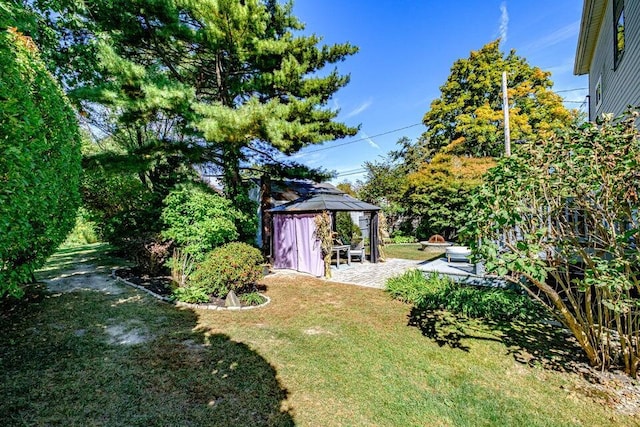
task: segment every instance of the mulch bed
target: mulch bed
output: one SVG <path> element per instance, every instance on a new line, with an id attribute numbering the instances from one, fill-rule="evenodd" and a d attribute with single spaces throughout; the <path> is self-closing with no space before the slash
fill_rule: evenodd
<path id="1" fill-rule="evenodd" d="M 114 274 L 118 277 L 134 284 L 145 288 L 158 295 L 166 297 L 170 297 L 173 289 L 171 276 L 151 276 L 141 271 L 139 268 L 134 267 L 132 268 L 124 268 L 115 270 Z"/>
<path id="2" fill-rule="evenodd" d="M 151 276 L 140 269 L 136 267 L 128 267 L 115 270 L 114 274 L 118 277 L 136 285 L 140 286 L 154 293 L 163 297 L 171 297 L 174 285 L 170 276 Z M 213 305 L 220 307 L 225 307 L 225 299 L 212 296 L 206 304 Z M 257 285 L 257 291 L 265 291 L 264 286 Z M 246 307 L 254 304 L 246 304 L 241 301 L 241 306 Z"/>

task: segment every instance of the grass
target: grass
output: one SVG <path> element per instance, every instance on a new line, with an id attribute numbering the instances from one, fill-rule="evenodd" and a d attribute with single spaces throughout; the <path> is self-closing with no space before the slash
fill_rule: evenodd
<path id="1" fill-rule="evenodd" d="M 640 425 L 640 419 L 621 415 L 603 403 L 608 397 L 591 398 L 589 384 L 574 374 L 552 371 L 517 361 L 531 339 L 526 328 L 515 331 L 521 339 L 509 340 L 501 329 L 469 324 L 460 339 L 463 345 L 457 348 L 431 340 L 420 322 L 415 327 L 410 306 L 393 300 L 381 290 L 336 284 L 302 276 L 275 275 L 264 279 L 265 292 L 273 302 L 262 309 L 230 312 L 180 310 L 127 288 L 121 295 L 87 291 L 57 294 L 31 289 L 28 300 L 2 310 L 3 330 L 0 336 L 0 425 L 215 425 L 388 426 L 454 426 L 503 425 L 554 426 Z M 92 258 L 98 268 L 101 248 L 77 255 Z M 133 336 L 143 339 L 138 345 L 125 338 Z"/>
<path id="2" fill-rule="evenodd" d="M 385 255 L 389 258 L 396 258 L 414 260 L 432 260 L 442 256 L 445 252 L 444 249 L 436 248 L 426 248 L 422 251 L 420 243 L 413 243 L 411 244 L 385 244 L 384 249 Z"/>

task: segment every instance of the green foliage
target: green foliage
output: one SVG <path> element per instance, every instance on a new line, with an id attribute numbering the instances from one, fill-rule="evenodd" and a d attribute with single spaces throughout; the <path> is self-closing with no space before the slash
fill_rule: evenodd
<path id="1" fill-rule="evenodd" d="M 90 220 L 90 214 L 84 207 L 79 207 L 75 225 L 67 237 L 64 243 L 66 245 L 82 245 L 96 243 L 100 240 L 96 230 L 96 224 Z"/>
<path id="2" fill-rule="evenodd" d="M 78 125 L 74 113 L 54 78 L 47 72 L 31 39 L 11 30 L 2 30 L 0 37 L 0 296 L 8 294 L 19 297 L 22 293 L 20 285 L 32 279 L 33 271 L 44 263 L 46 259 L 65 238 L 74 225 L 79 202 L 80 148 L 80 138 Z"/>
<path id="3" fill-rule="evenodd" d="M 200 289 L 208 295 L 223 298 L 232 290 L 237 294 L 241 294 L 251 289 L 253 285 L 262 275 L 262 265 L 264 260 L 259 250 L 245 243 L 233 242 L 217 248 L 210 252 L 202 262 L 198 264 L 195 271 L 190 277 L 189 284 L 184 288 L 195 288 L 185 292 L 197 293 L 194 289 Z"/>
<path id="4" fill-rule="evenodd" d="M 201 261 L 208 252 L 217 247 L 237 239 L 239 235 L 236 224 L 250 221 L 242 213 L 235 209 L 230 201 L 203 186 L 189 185 L 178 188 L 171 192 L 164 201 L 164 208 L 161 216 L 164 226 L 162 233 L 167 239 L 171 239 L 185 252 L 193 257 L 195 261 Z"/>
<path id="5" fill-rule="evenodd" d="M 541 307 L 535 303 L 527 296 L 512 290 L 489 287 L 483 287 L 460 284 L 444 276 L 434 273 L 427 277 L 420 270 L 410 270 L 403 275 L 387 280 L 386 291 L 394 298 L 412 304 L 420 309 L 433 310 L 444 309 L 456 314 L 460 314 L 470 318 L 506 321 L 519 320 L 539 317 L 541 313 Z"/>
<path id="6" fill-rule="evenodd" d="M 365 162 L 363 166 L 366 170 L 366 176 L 364 182 L 359 182 L 358 198 L 364 201 L 380 206 L 388 219 L 390 226 L 396 223 L 405 213 L 406 207 L 403 201 L 404 192 L 406 189 L 406 172 L 402 165 L 390 159 L 386 159 L 376 162 Z"/>
<path id="7" fill-rule="evenodd" d="M 83 205 L 89 212 L 89 217 L 96 225 L 96 230 L 102 239 L 121 249 L 128 245 L 131 239 L 144 235 L 159 233 L 161 229 L 160 215 L 161 211 L 161 203 L 160 194 L 154 192 L 144 185 L 135 174 L 125 171 L 113 171 L 106 168 L 100 163 L 85 167 L 83 174 L 81 186 Z"/>
<path id="8" fill-rule="evenodd" d="M 188 278 L 195 269 L 195 264 L 191 256 L 186 252 L 178 248 L 174 248 L 171 258 L 167 262 L 167 266 L 171 271 L 171 276 L 174 283 L 179 287 L 186 286 Z"/>
<path id="9" fill-rule="evenodd" d="M 210 301 L 211 296 L 207 288 L 205 287 L 191 285 L 187 285 L 178 287 L 173 290 L 173 297 L 177 300 L 182 302 L 191 303 L 206 303 Z"/>
<path id="10" fill-rule="evenodd" d="M 423 273 L 418 269 L 410 270 L 399 276 L 393 277 L 387 280 L 385 289 L 393 298 L 408 303 L 415 305 L 422 305 L 426 298 L 433 292 L 428 288 L 432 284 L 436 284 L 435 280 L 428 282 Z M 435 275 L 434 279 L 439 277 Z"/>
<path id="11" fill-rule="evenodd" d="M 452 156 L 439 153 L 435 155 L 429 163 L 424 163 L 417 171 L 410 174 L 406 178 L 408 185 L 404 197 L 407 202 L 407 214 L 412 218 L 419 218 L 415 234 L 421 239 L 426 239 L 435 234 L 439 234 L 452 241 L 457 239 L 458 230 L 463 227 L 472 213 L 468 202 L 471 191 L 481 182 L 481 177 L 495 162 L 489 158 L 475 158 Z"/>
<path id="12" fill-rule="evenodd" d="M 129 158 L 140 160 L 146 168 L 140 179 L 150 188 L 171 188 L 161 182 L 185 165 L 206 163 L 222 175 L 226 194 L 243 212 L 246 193 L 244 166 L 255 170 L 267 165 L 276 153 L 292 154 L 307 145 L 356 134 L 357 129 L 335 121 L 338 111 L 331 109 L 329 101 L 333 94 L 348 83 L 350 77 L 340 75 L 336 69 L 322 72 L 325 67 L 338 63 L 356 52 L 357 48 L 347 43 L 323 46 L 319 36 L 302 34 L 303 24 L 292 15 L 292 4 L 268 0 L 229 1 L 105 0 L 86 2 L 63 0 L 54 2 L 36 1 L 32 7 L 41 14 L 44 23 L 58 35 L 60 42 L 51 54 L 52 66 L 72 90 L 73 96 L 82 106 L 87 121 L 107 127 Z"/>
<path id="13" fill-rule="evenodd" d="M 390 238 L 391 243 L 399 244 L 408 243 L 413 243 L 417 242 L 417 239 L 413 236 L 408 236 L 403 234 L 402 231 L 397 231 L 392 234 Z"/>
<path id="14" fill-rule="evenodd" d="M 563 129 L 572 123 L 574 116 L 562 106 L 562 98 L 551 90 L 550 73 L 529 65 L 525 59 L 516 55 L 514 49 L 506 56 L 500 49 L 500 40 L 496 40 L 471 53 L 469 58 L 456 60 L 446 83 L 440 88 L 442 96 L 432 102 L 430 110 L 425 114 L 423 122 L 428 129 L 422 137 L 431 153 L 443 150 L 447 153 L 459 155 L 463 154 L 479 157 L 498 157 L 503 151 L 504 134 L 501 84 L 503 71 L 507 71 L 510 114 L 511 140 L 529 140 L 548 137 L 555 129 Z"/>
<path id="15" fill-rule="evenodd" d="M 265 302 L 265 298 L 257 292 L 251 292 L 240 295 L 239 298 L 241 302 L 247 305 L 251 305 L 256 306 L 261 304 Z"/>
<path id="16" fill-rule="evenodd" d="M 474 250 L 486 260 L 487 269 L 506 276 L 515 283 L 526 283 L 541 294 L 540 298 L 572 332 L 592 364 L 604 368 L 620 363 L 625 371 L 635 377 L 640 366 L 640 343 L 637 339 L 640 322 L 637 312 L 640 287 L 638 240 L 640 225 L 638 221 L 640 181 L 640 134 L 636 125 L 637 112 L 632 112 L 616 121 L 609 118 L 600 124 L 588 123 L 561 133 L 546 141 L 520 146 L 513 156 L 502 160 L 490 173 L 472 201 L 475 215 L 468 225 L 469 241 L 475 243 L 482 237 L 482 244 Z"/>
<path id="17" fill-rule="evenodd" d="M 349 212 L 336 212 L 336 226 L 337 238 L 341 240 L 345 244 L 349 244 L 356 240 L 362 240 L 362 233 L 358 225 L 354 223 Z"/>

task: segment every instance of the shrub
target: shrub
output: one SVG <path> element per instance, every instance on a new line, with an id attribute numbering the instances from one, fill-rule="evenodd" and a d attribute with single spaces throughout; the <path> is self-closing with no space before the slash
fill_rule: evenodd
<path id="1" fill-rule="evenodd" d="M 229 200 L 201 186 L 190 185 L 172 191 L 164 200 L 164 207 L 161 217 L 165 227 L 161 233 L 167 238 L 174 240 L 176 244 L 197 261 L 203 261 L 205 254 L 214 248 L 237 239 L 239 235 L 236 225 L 245 216 L 233 206 Z"/>
<path id="2" fill-rule="evenodd" d="M 167 262 L 172 252 L 173 242 L 163 240 L 161 235 L 154 234 L 149 234 L 127 239 L 122 242 L 122 250 L 124 250 L 128 258 L 132 261 L 143 271 L 154 277 L 165 272 Z"/>
<path id="3" fill-rule="evenodd" d="M 486 287 L 481 287 L 457 283 L 447 277 L 434 273 L 427 277 L 418 270 L 411 270 L 402 275 L 388 280 L 386 286 L 386 290 L 393 298 L 410 303 L 420 309 L 430 310 L 443 309 L 472 318 L 480 318 L 490 320 L 511 320 L 522 319 L 539 316 L 541 312 L 541 307 L 525 295 L 509 289 Z"/>
<path id="4" fill-rule="evenodd" d="M 412 243 L 416 243 L 417 239 L 416 238 L 412 236 L 407 236 L 397 235 L 391 238 L 391 242 L 397 244 Z"/>
<path id="5" fill-rule="evenodd" d="M 202 263 L 197 265 L 195 272 L 191 275 L 187 288 L 196 288 L 201 289 L 207 294 L 222 298 L 226 297 L 229 291 L 233 290 L 237 295 L 251 289 L 253 284 L 262 276 L 262 269 L 263 257 L 259 250 L 245 243 L 233 242 L 215 249 L 208 254 Z"/>
<path id="6" fill-rule="evenodd" d="M 127 250 L 131 247 L 131 236 L 159 233 L 160 229 L 161 198 L 146 187 L 139 178 L 128 172 L 107 170 L 100 165 L 93 164 L 84 171 L 82 178 L 82 191 L 83 205 L 89 212 L 89 219 L 96 224 L 96 230 L 100 237 L 122 251 L 124 257 L 128 257 Z"/>
<path id="7" fill-rule="evenodd" d="M 79 204 L 80 146 L 79 128 L 73 111 L 58 84 L 46 70 L 33 42 L 16 31 L 11 29 L 0 31 L 0 154 L 0 254 L 0 295 L 9 294 L 20 297 L 23 293 L 20 285 L 32 279 L 33 271 L 44 263 L 46 259 L 63 241 L 74 225 Z"/>
<path id="8" fill-rule="evenodd" d="M 173 296 L 179 301 L 190 303 L 205 303 L 210 301 L 210 296 L 206 289 L 194 286 L 182 286 L 176 288 L 173 292 Z"/>

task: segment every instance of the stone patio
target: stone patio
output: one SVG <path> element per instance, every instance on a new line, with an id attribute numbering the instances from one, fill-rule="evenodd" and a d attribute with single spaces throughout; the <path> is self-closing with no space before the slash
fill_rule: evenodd
<path id="1" fill-rule="evenodd" d="M 381 263 L 359 262 L 353 262 L 349 265 L 343 262 L 338 269 L 335 264 L 331 266 L 332 276 L 328 281 L 381 289 L 385 288 L 386 281 L 391 277 L 398 276 L 411 269 L 418 269 L 427 274 L 435 272 L 450 277 L 455 280 L 471 284 L 487 286 L 504 286 L 504 282 L 491 277 L 487 277 L 482 274 L 476 274 L 475 265 L 463 262 L 447 262 L 445 258 L 440 258 L 430 261 L 423 261 L 400 259 L 393 258 Z M 290 270 L 275 270 L 276 274 L 305 274 Z"/>

